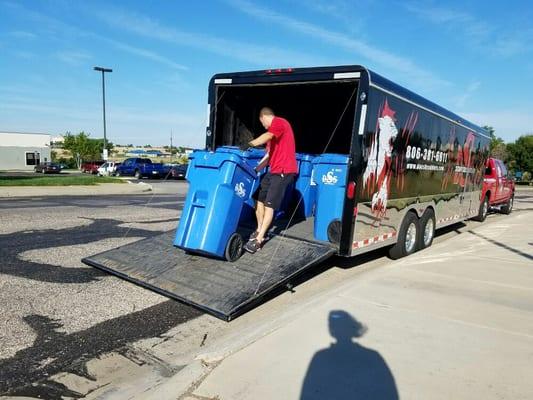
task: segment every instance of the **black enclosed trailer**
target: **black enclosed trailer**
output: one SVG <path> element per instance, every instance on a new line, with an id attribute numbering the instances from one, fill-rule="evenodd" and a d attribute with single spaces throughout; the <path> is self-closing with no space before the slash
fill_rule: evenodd
<path id="1" fill-rule="evenodd" d="M 226 319 L 230 319 L 256 304 L 274 289 L 287 283 L 296 275 L 334 254 L 352 256 L 384 246 L 391 246 L 390 255 L 395 259 L 431 245 L 435 229 L 470 218 L 479 213 L 483 167 L 488 156 L 489 136 L 484 130 L 441 107 L 361 66 L 334 67 L 267 70 L 214 75 L 209 85 L 206 148 L 213 151 L 221 146 L 245 143 L 264 131 L 258 120 L 259 109 L 269 105 L 278 115 L 288 119 L 294 129 L 297 152 L 313 154 L 333 153 L 349 155 L 346 194 L 343 199 L 343 215 L 330 242 L 316 241 L 313 236 L 313 217 L 300 221 L 277 221 L 276 236 L 261 252 L 264 259 L 246 255 L 233 264 L 185 254 L 172 246 L 171 234 L 125 246 L 84 260 L 87 264 L 95 266 Z M 149 253 L 149 261 L 141 255 Z"/>

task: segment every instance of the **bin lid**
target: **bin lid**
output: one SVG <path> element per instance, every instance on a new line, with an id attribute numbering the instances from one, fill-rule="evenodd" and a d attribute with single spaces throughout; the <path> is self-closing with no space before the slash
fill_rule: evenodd
<path id="1" fill-rule="evenodd" d="M 260 149 L 250 148 L 249 150 L 243 151 L 237 146 L 222 146 L 218 148 L 217 147 L 216 152 L 228 153 L 235 154 L 243 158 L 248 159 L 260 159 L 264 157 L 265 153 L 265 149 Z"/>
<path id="2" fill-rule="evenodd" d="M 238 165 L 249 174 L 253 177 L 257 177 L 257 174 L 252 167 L 245 162 L 244 158 L 237 154 L 230 152 L 220 152 L 198 151 L 195 156 L 195 167 L 220 168 L 224 162 L 232 162 Z"/>
<path id="3" fill-rule="evenodd" d="M 312 162 L 317 156 L 318 155 L 312 154 L 300 153 L 296 153 L 296 159 L 299 161 L 307 161 Z"/>
<path id="4" fill-rule="evenodd" d="M 349 156 L 342 154 L 338 154 L 326 153 L 317 157 L 313 160 L 313 164 L 338 164 L 347 165 L 349 162 Z"/>

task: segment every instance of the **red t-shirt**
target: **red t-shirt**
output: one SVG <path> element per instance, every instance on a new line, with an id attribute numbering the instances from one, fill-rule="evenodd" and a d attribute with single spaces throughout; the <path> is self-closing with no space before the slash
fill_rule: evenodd
<path id="1" fill-rule="evenodd" d="M 288 121 L 280 117 L 274 117 L 268 131 L 275 136 L 269 143 L 269 158 L 270 172 L 278 174 L 285 173 L 297 173 L 297 164 L 295 154 L 295 142 L 292 128 Z"/>

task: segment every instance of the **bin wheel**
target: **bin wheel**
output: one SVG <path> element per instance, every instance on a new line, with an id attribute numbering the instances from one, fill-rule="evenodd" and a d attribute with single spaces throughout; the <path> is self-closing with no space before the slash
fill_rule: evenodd
<path id="1" fill-rule="evenodd" d="M 328 239 L 331 243 L 338 244 L 340 243 L 341 238 L 342 226 L 341 221 L 338 220 L 334 220 L 328 225 L 327 232 Z"/>
<path id="2" fill-rule="evenodd" d="M 420 225 L 417 216 L 412 212 L 408 212 L 404 218 L 399 231 L 397 243 L 390 248 L 389 253 L 389 257 L 392 259 L 398 259 L 411 254 L 418 250 L 418 241 Z"/>
<path id="3" fill-rule="evenodd" d="M 226 246 L 225 253 L 225 257 L 227 261 L 233 262 L 240 258 L 242 254 L 243 248 L 243 238 L 239 233 L 235 232 L 230 237 Z"/>

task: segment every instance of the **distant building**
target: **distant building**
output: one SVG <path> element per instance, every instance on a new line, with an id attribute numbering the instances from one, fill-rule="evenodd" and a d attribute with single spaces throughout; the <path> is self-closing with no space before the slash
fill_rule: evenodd
<path id="1" fill-rule="evenodd" d="M 51 134 L 37 133 L 5 132 L 0 132 L 0 170 L 33 170 L 36 165 L 42 162 L 47 162 L 51 161 L 51 152 L 50 148 Z"/>
<path id="2" fill-rule="evenodd" d="M 129 150 L 126 152 L 126 156 L 133 157 L 170 157 L 171 155 L 170 153 L 159 150 L 155 150 L 153 149 L 149 150 L 141 149 L 132 149 L 134 150 Z"/>

